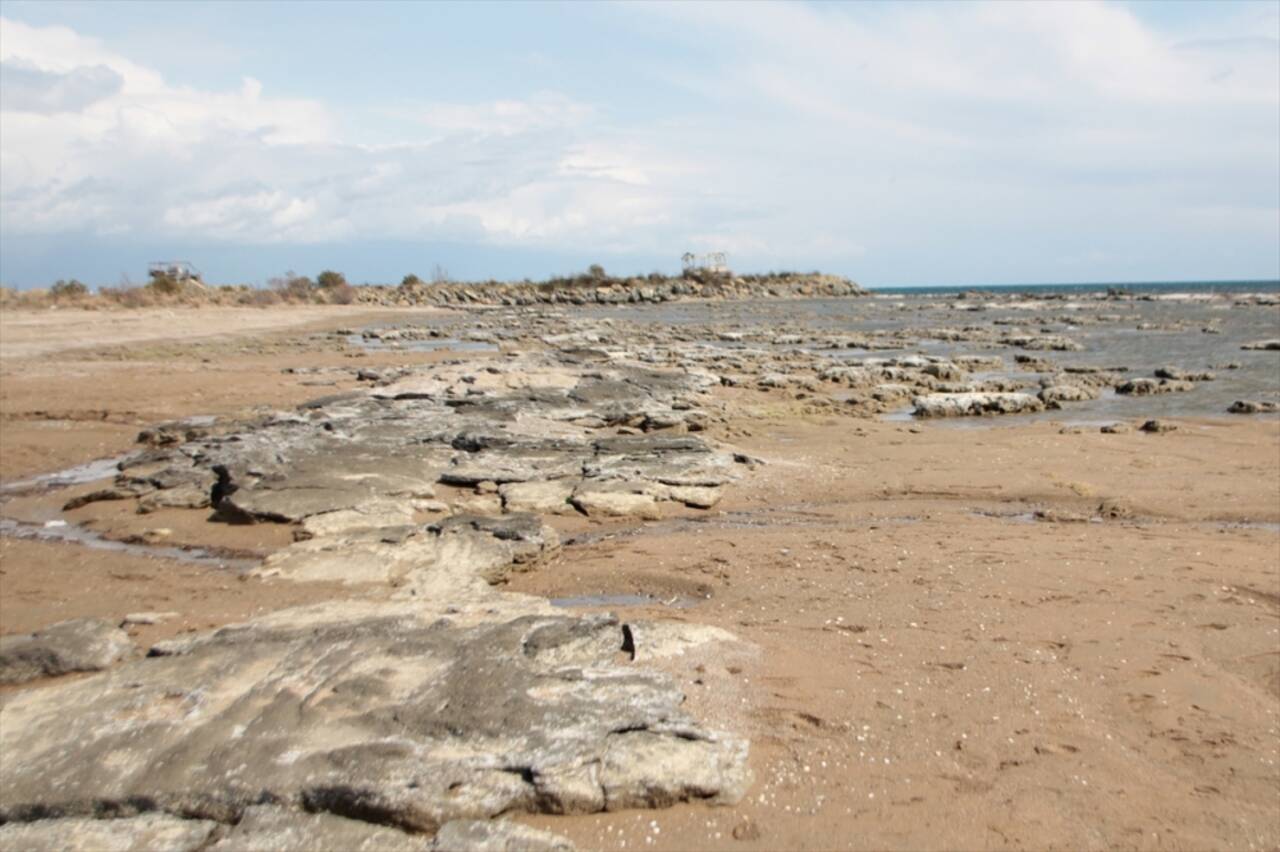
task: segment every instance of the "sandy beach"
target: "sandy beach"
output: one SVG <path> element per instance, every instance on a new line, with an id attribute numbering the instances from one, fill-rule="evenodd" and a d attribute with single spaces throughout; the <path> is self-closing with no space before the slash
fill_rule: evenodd
<path id="1" fill-rule="evenodd" d="M 650 341 L 621 314 L 508 314 L 327 308 L 169 312 L 0 314 L 0 480 L 10 486 L 0 512 L 12 524 L 0 538 L 0 633 L 27 634 L 68 619 L 97 618 L 119 625 L 130 613 L 167 612 L 167 617 L 124 625 L 139 655 L 113 666 L 145 666 L 144 649 L 296 607 L 337 602 L 390 606 L 401 581 L 240 570 L 316 536 L 305 520 L 226 523 L 212 507 L 155 501 L 164 488 L 91 499 L 103 481 L 46 488 L 30 478 L 139 450 L 139 432 L 186 418 L 206 418 L 228 429 L 151 442 L 162 453 L 189 444 L 197 467 L 230 437 L 241 444 L 314 398 L 383 399 L 383 407 L 447 398 L 457 412 L 525 387 L 536 406 L 568 369 L 583 411 L 558 422 L 537 408 L 541 440 L 569 441 L 569 426 L 591 436 L 698 441 L 737 460 L 723 486 L 661 474 L 661 488 L 569 492 L 539 518 L 559 542 L 496 579 L 498 591 L 547 598 L 575 617 L 613 613 L 621 623 L 716 628 L 735 638 L 633 660 L 673 679 L 690 719 L 748 742 L 750 781 L 732 803 L 687 792 L 667 807 L 564 814 L 547 805 L 502 807 L 510 820 L 566 838 L 581 849 L 1276 848 L 1280 838 L 1280 425 L 1274 416 L 1159 415 L 1167 430 L 1147 433 L 1141 399 L 1128 417 L 1091 418 L 1037 405 L 1033 416 L 914 419 L 893 414 L 921 392 L 1018 395 L 1011 382 L 945 353 L 920 367 L 902 361 L 927 335 L 879 352 L 863 339 L 860 358 L 898 356 L 897 375 L 867 386 L 814 365 L 812 350 L 712 350 L 695 331 Z M 675 394 L 671 405 L 613 419 L 581 389 L 620 364 L 696 377 L 715 369 L 721 380 Z M 518 476 L 490 478 L 445 477 L 403 509 L 416 525 L 468 512 L 508 517 Z M 110 672 L 43 677 L 2 688 L 0 714 L 38 694 L 89 686 Z M 761 323 L 714 309 L 721 344 L 749 346 Z M 1280 371 L 1280 352 L 1249 352 L 1245 370 Z M 939 390 L 965 373 L 1010 387 Z M 55 539 L 62 528 L 82 529 L 97 545 Z M 1126 302 L 1090 314 L 1127 316 L 1143 308 Z M 575 367 L 587 348 L 619 353 Z M 267 473 L 237 492 L 266 494 Z M 440 327 L 434 338 L 384 330 Z M 1274 323 L 1275 306 L 1244 310 Z M 422 390 L 447 373 L 452 390 Z M 490 442 L 473 456 L 509 452 Z M 519 405 L 504 423 L 524 423 Z"/>

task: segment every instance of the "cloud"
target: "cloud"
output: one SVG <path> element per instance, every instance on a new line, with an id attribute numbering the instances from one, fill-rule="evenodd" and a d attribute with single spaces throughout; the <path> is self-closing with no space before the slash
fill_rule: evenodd
<path id="1" fill-rule="evenodd" d="M 79 112 L 95 103 L 118 93 L 123 86 L 123 77 L 105 65 L 78 67 L 64 73 L 45 71 L 18 61 L 0 62 L 0 90 L 3 94 L 5 110 L 48 114 L 66 112 Z"/>
<path id="2" fill-rule="evenodd" d="M 1274 224 L 1280 214 L 1280 18 L 1228 20 L 1206 33 L 1162 32 L 1124 7 L 1092 3 L 823 5 L 634 4 L 613 11 L 663 33 L 663 50 L 634 57 L 652 87 L 599 104 L 576 92 L 530 86 L 531 94 L 485 100 L 415 101 L 390 94 L 360 111 L 316 98 L 284 97 L 250 77 L 228 91 L 179 86 L 145 64 L 65 27 L 36 27 L 0 18 L 1 211 L 7 235 L 89 233 L 242 244 L 431 240 L 597 254 L 615 252 L 675 259 L 684 249 L 731 251 L 742 266 L 827 265 L 897 281 L 933 269 L 971 269 L 970 279 L 1017 267 L 1025 278 L 1077 274 L 1082 263 L 1142 254 L 1157 265 L 1163 257 L 1131 247 L 1248 237 L 1274 257 Z M 573 80 L 573 57 L 556 56 L 557 79 Z"/>

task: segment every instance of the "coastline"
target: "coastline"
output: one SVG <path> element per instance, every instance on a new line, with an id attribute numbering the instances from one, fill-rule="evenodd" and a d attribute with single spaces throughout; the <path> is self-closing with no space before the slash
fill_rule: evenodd
<path id="1" fill-rule="evenodd" d="M 1168 418 L 1178 429 L 1165 434 L 1109 434 L 1059 421 L 1012 425 L 998 416 L 982 420 L 998 429 L 952 430 L 932 421 L 893 422 L 822 406 L 801 382 L 759 385 L 755 380 L 713 388 L 702 405 L 714 415 L 696 434 L 758 462 L 708 511 L 663 504 L 656 520 L 549 515 L 562 543 L 550 557 L 505 579 L 504 590 L 549 598 L 594 596 L 623 601 L 579 613 L 614 612 L 627 624 L 651 620 L 727 630 L 742 640 L 735 650 L 698 650 L 649 662 L 678 681 L 690 714 L 748 738 L 755 781 L 739 804 L 715 809 L 699 804 L 573 816 L 518 815 L 518 822 L 566 836 L 583 848 L 831 848 L 931 848 L 1132 842 L 1135 846 L 1274 844 L 1267 830 L 1280 761 L 1280 656 L 1270 653 L 1280 633 L 1280 567 L 1273 562 L 1280 515 L 1280 421 L 1264 417 Z M 170 327 L 123 347 L 60 327 L 66 349 L 11 354 L 0 363 L 4 375 L 5 481 L 128 451 L 142 428 L 201 414 L 237 421 L 370 387 L 361 369 L 391 379 L 397 370 L 502 363 L 507 351 L 617 345 L 612 340 L 559 339 L 533 315 L 526 341 L 483 352 L 401 348 L 368 349 L 337 340 L 336 331 L 369 322 L 394 331 L 425 320 L 502 325 L 478 314 L 358 314 L 351 308 L 268 330 L 247 330 L 230 311 L 197 341 Z M 105 556 L 71 544 L 4 539 L 4 633 L 24 632 L 61 619 L 171 608 L 177 617 L 129 631 L 142 647 L 302 604 L 386 600 L 386 588 L 264 578 L 243 580 L 132 553 Z M 4 513 L 52 513 L 122 540 L 168 529 L 157 541 L 264 554 L 290 545 L 290 524 L 208 524 L 206 509 L 167 508 L 138 515 L 131 499 L 97 502 L 62 512 L 64 502 L 97 486 L 10 498 Z M 781 362 L 731 349 L 727 357 L 758 359 L 756 379 Z M 53 678 L 1 696 L 60 688 Z M 470 499 L 437 485 L 438 501 Z"/>

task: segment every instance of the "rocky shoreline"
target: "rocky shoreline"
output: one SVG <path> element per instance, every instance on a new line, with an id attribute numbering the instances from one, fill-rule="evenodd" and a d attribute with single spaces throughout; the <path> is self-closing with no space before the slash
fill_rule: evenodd
<path id="1" fill-rule="evenodd" d="M 859 423 L 902 414 L 917 419 L 1032 414 L 1094 404 L 1104 395 L 1138 415 L 1159 399 L 1188 397 L 1270 362 L 1270 347 L 1234 344 L 1242 363 L 1200 357 L 1153 368 L 1091 350 L 1091 330 L 1124 325 L 1137 334 L 1166 334 L 1171 323 L 1035 303 L 976 323 L 967 302 L 904 308 L 855 302 L 871 319 L 792 314 L 800 302 L 741 306 L 733 315 L 647 316 L 643 304 L 619 307 L 489 305 L 415 322 L 387 322 L 308 335 L 299 346 L 338 357 L 338 364 L 277 368 L 277 376 L 335 390 L 292 408 L 151 423 L 105 481 L 79 488 L 60 504 L 64 516 L 107 509 L 136 521 L 199 512 L 210 530 L 279 529 L 289 537 L 236 582 L 335 585 L 352 593 L 138 646 L 110 620 L 76 619 L 0 638 L 0 843 L 5 849 L 161 845 L 177 849 L 303 849 L 336 837 L 348 848 L 567 849 L 569 841 L 510 818 L 512 814 L 584 815 L 692 804 L 735 805 L 752 789 L 754 739 L 729 715 L 689 706 L 687 690 L 713 678 L 698 661 L 752 653 L 753 616 L 718 626 L 687 618 L 578 614 L 508 586 L 561 568 L 565 524 L 698 523 L 776 469 L 737 441 L 752 435 L 742 424 L 820 418 L 861 437 Z M 1045 525 L 1133 518 L 1135 509 L 1071 484 L 1098 512 L 1046 509 L 1033 517 Z M 1233 403 L 1231 411 L 1268 416 L 1269 398 Z M 867 627 L 829 621 L 819 630 L 858 637 Z M 54 497 L 47 484 L 35 483 L 30 500 Z M 167 616 L 137 611 L 122 626 Z M 729 559 L 699 569 L 719 577 Z M 741 838 L 761 840 L 749 823 Z"/>

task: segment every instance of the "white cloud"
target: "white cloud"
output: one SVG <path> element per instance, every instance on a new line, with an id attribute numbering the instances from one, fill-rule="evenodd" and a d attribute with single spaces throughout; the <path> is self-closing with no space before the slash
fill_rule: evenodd
<path id="1" fill-rule="evenodd" d="M 1234 230 L 1255 234 L 1276 221 L 1280 175 L 1280 18 L 1273 14 L 1226 20 L 1212 32 L 1159 32 L 1125 8 L 1093 2 L 995 3 L 976 5 L 635 4 L 617 12 L 657 21 L 692 47 L 685 60 L 664 55 L 652 78 L 690 93 L 685 101 L 645 103 L 641 120 L 624 98 L 601 106 L 555 90 L 486 102 L 370 103 L 367 114 L 390 120 L 371 145 L 361 120 L 317 99 L 280 97 L 251 77 L 229 91 L 207 91 L 173 84 L 152 68 L 64 27 L 36 27 L 1 18 L 0 209 L 7 234 L 85 231 L 258 243 L 436 239 L 568 250 L 677 254 L 686 248 L 731 251 L 744 265 L 898 264 L 905 269 L 926 251 L 969 252 L 976 265 L 1000 243 L 1007 263 L 1061 258 L 1064 266 L 1120 254 L 1097 244 L 1139 227 L 1180 240 Z"/>

